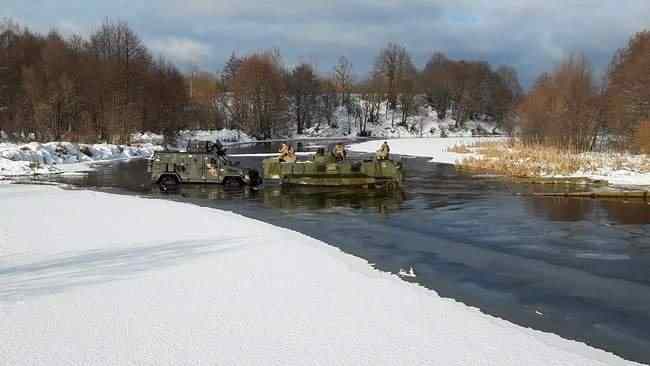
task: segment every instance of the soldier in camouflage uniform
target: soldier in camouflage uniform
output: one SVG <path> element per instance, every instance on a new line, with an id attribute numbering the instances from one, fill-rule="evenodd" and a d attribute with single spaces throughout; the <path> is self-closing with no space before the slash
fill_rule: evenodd
<path id="1" fill-rule="evenodd" d="M 378 150 L 377 149 L 376 156 L 377 160 L 389 160 L 390 148 L 388 144 L 387 141 L 384 141 L 384 142 Z"/>
<path id="2" fill-rule="evenodd" d="M 295 162 L 297 159 L 295 150 L 292 145 L 289 145 L 287 151 L 286 156 L 285 154 L 284 161 L 287 162 Z"/>
<path id="3" fill-rule="evenodd" d="M 283 162 L 286 161 L 287 156 L 289 153 L 289 147 L 287 144 L 283 143 L 282 144 L 279 151 L 279 158 L 278 156 L 279 161 Z"/>
<path id="4" fill-rule="evenodd" d="M 341 161 L 345 160 L 347 153 L 346 153 L 344 145 L 341 143 L 337 143 L 334 148 L 333 152 L 332 153 L 336 160 L 337 161 Z"/>

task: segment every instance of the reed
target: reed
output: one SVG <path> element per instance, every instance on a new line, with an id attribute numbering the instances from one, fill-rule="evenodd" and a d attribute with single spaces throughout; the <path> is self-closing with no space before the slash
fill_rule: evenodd
<path id="1" fill-rule="evenodd" d="M 549 177 L 604 174 L 616 170 L 626 170 L 643 173 L 650 173 L 650 158 L 645 155 L 634 155 L 623 153 L 605 153 L 583 152 L 579 149 L 570 147 L 562 148 L 537 144 L 525 144 L 515 140 L 501 142 L 486 142 L 455 149 L 459 151 L 470 150 L 476 154 L 461 161 L 461 167 L 466 169 L 524 178 Z"/>

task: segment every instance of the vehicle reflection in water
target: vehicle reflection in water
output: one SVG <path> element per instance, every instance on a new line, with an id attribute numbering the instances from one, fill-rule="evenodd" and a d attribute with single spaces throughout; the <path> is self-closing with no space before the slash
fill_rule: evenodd
<path id="1" fill-rule="evenodd" d="M 157 193 L 154 186 L 151 196 L 174 199 L 180 197 L 193 200 L 226 201 L 239 200 L 253 200 L 258 201 L 265 207 L 284 210 L 325 211 L 338 208 L 361 209 L 371 209 L 383 214 L 388 214 L 399 210 L 401 204 L 405 199 L 404 193 L 400 190 L 360 189 L 354 189 L 322 187 L 291 187 L 276 185 L 269 185 L 255 189 L 246 187 L 242 188 L 230 188 L 219 185 L 184 185 L 177 192 L 167 193 Z"/>
<path id="2" fill-rule="evenodd" d="M 294 209 L 296 208 L 316 210 L 324 210 L 334 208 L 369 209 L 375 209 L 377 212 L 385 214 L 399 210 L 401 204 L 405 198 L 401 190 L 336 189 L 332 188 L 306 187 L 286 187 L 276 186 L 274 187 L 265 187 L 263 191 L 263 202 L 265 206 L 277 209 Z"/>

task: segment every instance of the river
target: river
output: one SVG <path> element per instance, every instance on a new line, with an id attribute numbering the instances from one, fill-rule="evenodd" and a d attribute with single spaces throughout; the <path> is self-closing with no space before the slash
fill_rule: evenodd
<path id="1" fill-rule="evenodd" d="M 395 273 L 413 267 L 416 278 L 404 278 L 436 291 L 441 295 L 479 308 L 485 312 L 527 327 L 554 333 L 610 351 L 628 359 L 650 364 L 650 205 L 642 201 L 601 200 L 539 197 L 529 196 L 531 192 L 568 189 L 560 186 L 544 187 L 506 182 L 498 178 L 473 176 L 457 172 L 454 166 L 430 163 L 421 158 L 404 158 L 407 176 L 403 190 L 399 192 L 335 189 L 291 189 L 269 186 L 257 190 L 195 185 L 183 187 L 178 194 L 162 194 L 148 184 L 145 161 L 136 160 L 105 165 L 86 175 L 59 176 L 55 180 L 83 189 L 91 188 L 158 199 L 169 199 L 232 211 L 276 225 L 296 230 L 336 246 L 345 252 L 364 258 L 378 269 Z M 243 146 L 232 150 L 233 155 L 276 151 L 276 144 L 265 143 Z M 261 157 L 249 156 L 232 159 L 240 161 L 242 166 L 261 167 Z M 329 142 L 303 142 L 299 150 L 310 151 Z"/>

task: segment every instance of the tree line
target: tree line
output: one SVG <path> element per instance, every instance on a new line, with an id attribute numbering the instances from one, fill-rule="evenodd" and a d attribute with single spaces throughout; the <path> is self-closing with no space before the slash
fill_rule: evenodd
<path id="1" fill-rule="evenodd" d="M 598 150 L 642 150 L 650 152 L 650 71 L 650 31 L 643 31 L 633 36 L 627 45 L 616 52 L 602 80 L 597 80 L 590 62 L 584 55 L 576 54 L 570 55 L 551 72 L 540 75 L 529 92 L 515 111 L 515 114 L 523 141 L 530 144 L 543 144 L 580 152 Z"/>
<path id="2" fill-rule="evenodd" d="M 367 133 L 367 125 L 380 122 L 381 112 L 395 126 L 406 126 L 408 118 L 418 113 L 422 107 L 430 106 L 436 111 L 440 119 L 453 118 L 459 128 L 469 119 L 489 119 L 501 122 L 515 106 L 523 94 L 516 72 L 512 67 L 504 66 L 494 69 L 487 62 L 455 61 L 440 53 L 435 53 L 421 71 L 416 68 L 408 51 L 398 44 L 390 43 L 376 55 L 372 69 L 365 78 L 355 79 L 352 63 L 343 55 L 331 71 L 322 73 L 309 63 L 301 63 L 291 68 L 285 67 L 278 50 L 262 52 L 242 57 L 231 56 L 221 73 L 221 86 L 224 98 L 218 103 L 222 112 L 218 118 L 229 127 L 240 128 L 249 133 L 263 138 L 285 133 L 292 127 L 299 134 L 310 128 L 323 126 L 336 127 L 337 120 L 333 116 L 336 109 L 343 107 L 361 135 Z"/>
<path id="3" fill-rule="evenodd" d="M 56 30 L 41 36 L 10 21 L 4 21 L 0 26 L 0 130 L 20 136 L 29 136 L 38 140 L 104 141 L 128 143 L 130 133 L 143 130 L 158 131 L 171 134 L 180 127 L 188 100 L 184 76 L 176 67 L 162 57 L 154 58 L 136 34 L 124 23 L 105 22 L 87 40 L 77 35 L 64 39 Z"/>
<path id="4" fill-rule="evenodd" d="M 350 60 L 342 56 L 333 69 L 322 71 L 307 63 L 287 67 L 278 50 L 262 51 L 239 57 L 233 53 L 223 69 L 215 73 L 196 70 L 183 74 L 163 57 L 154 57 L 127 23 L 106 21 L 87 40 L 79 36 L 63 37 L 55 31 L 42 36 L 7 20 L 0 25 L 0 130 L 19 136 L 31 135 L 37 140 L 55 140 L 127 142 L 130 133 L 147 130 L 173 136 L 178 130 L 186 128 L 237 128 L 260 139 L 327 126 L 336 126 L 335 110 L 343 107 L 360 134 L 367 134 L 367 125 L 379 122 L 382 112 L 395 126 L 404 124 L 423 107 L 430 106 L 437 111 L 439 118 L 452 117 L 460 128 L 467 119 L 485 118 L 501 122 L 517 103 L 522 93 L 515 69 L 505 66 L 494 69 L 486 62 L 452 60 L 440 53 L 434 54 L 421 71 L 415 66 L 408 51 L 398 44 L 390 43 L 378 53 L 371 71 L 366 76 L 356 77 Z"/>

